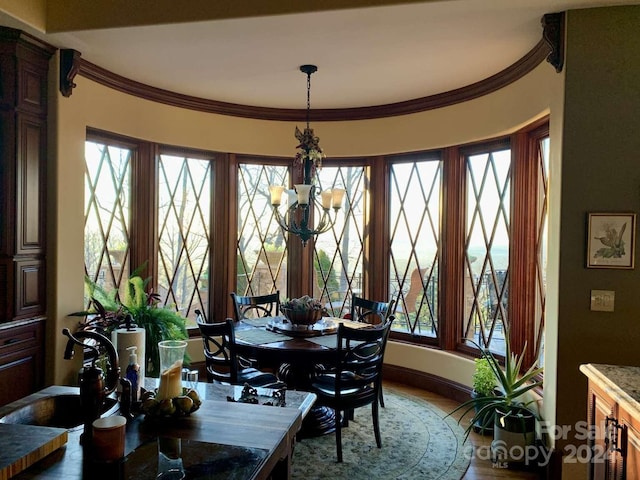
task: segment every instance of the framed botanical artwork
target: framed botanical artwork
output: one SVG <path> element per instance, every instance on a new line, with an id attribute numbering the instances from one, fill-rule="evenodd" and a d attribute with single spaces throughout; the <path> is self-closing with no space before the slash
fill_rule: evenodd
<path id="1" fill-rule="evenodd" d="M 594 268 L 634 269 L 635 245 L 636 214 L 632 213 L 588 213 L 587 268 Z"/>

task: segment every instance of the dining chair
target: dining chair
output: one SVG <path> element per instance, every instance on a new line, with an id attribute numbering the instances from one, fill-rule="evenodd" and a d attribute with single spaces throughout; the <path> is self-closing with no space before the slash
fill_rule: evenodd
<path id="1" fill-rule="evenodd" d="M 373 428 L 377 447 L 382 448 L 379 424 L 379 394 L 381 387 L 381 375 L 384 355 L 393 316 L 390 316 L 384 324 L 370 328 L 349 328 L 343 324 L 339 324 L 337 336 L 337 349 L 331 365 L 333 373 L 320 374 L 313 381 L 312 388 L 317 397 L 316 404 L 335 409 L 335 431 L 338 462 L 342 462 L 342 423 L 346 413 L 371 404 Z"/>
<path id="2" fill-rule="evenodd" d="M 388 302 L 381 302 L 367 299 L 353 295 L 351 301 L 350 316 L 351 320 L 376 325 L 384 323 L 393 312 L 395 302 L 394 298 Z"/>
<path id="3" fill-rule="evenodd" d="M 196 319 L 202 337 L 208 382 L 212 383 L 216 382 L 234 385 L 241 385 L 248 384 L 254 387 L 281 388 L 285 386 L 273 373 L 263 372 L 253 367 L 245 366 L 252 363 L 237 354 L 235 346 L 235 324 L 233 319 L 227 318 L 224 322 L 214 323 L 205 323 L 200 314 Z"/>
<path id="4" fill-rule="evenodd" d="M 353 295 L 351 302 L 350 318 L 354 321 L 378 325 L 386 322 L 393 313 L 396 300 L 392 298 L 389 302 L 382 302 L 367 299 Z M 385 407 L 384 402 L 383 389 L 380 388 L 379 400 L 381 407 Z"/>
<path id="5" fill-rule="evenodd" d="M 235 317 L 236 322 L 243 319 L 276 316 L 280 315 L 280 292 L 276 291 L 275 293 L 256 296 L 240 296 L 233 292 L 230 294 L 233 300 Z"/>

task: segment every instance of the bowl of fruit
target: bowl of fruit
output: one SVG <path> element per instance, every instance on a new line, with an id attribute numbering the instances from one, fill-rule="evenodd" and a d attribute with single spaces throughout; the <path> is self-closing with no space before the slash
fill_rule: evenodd
<path id="1" fill-rule="evenodd" d="M 177 418 L 187 416 L 199 409 L 201 402 L 199 395 L 196 390 L 186 387 L 182 387 L 182 395 L 171 398 L 162 398 L 158 396 L 158 389 L 146 391 L 141 394 L 141 411 L 149 418 Z"/>

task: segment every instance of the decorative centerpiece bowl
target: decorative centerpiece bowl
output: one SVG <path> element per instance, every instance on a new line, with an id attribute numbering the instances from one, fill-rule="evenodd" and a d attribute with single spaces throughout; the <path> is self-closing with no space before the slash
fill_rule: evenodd
<path id="1" fill-rule="evenodd" d="M 166 398 L 162 399 L 158 389 L 143 392 L 141 396 L 141 410 L 146 416 L 146 418 L 158 419 L 175 418 L 187 416 L 199 409 L 201 404 L 201 400 L 197 391 L 186 387 L 182 387 L 181 395 L 170 398 Z"/>
<path id="2" fill-rule="evenodd" d="M 294 325 L 312 325 L 319 321 L 326 312 L 324 308 L 320 302 L 308 296 L 303 296 L 303 297 L 286 301 L 282 303 L 280 309 L 284 316 Z"/>

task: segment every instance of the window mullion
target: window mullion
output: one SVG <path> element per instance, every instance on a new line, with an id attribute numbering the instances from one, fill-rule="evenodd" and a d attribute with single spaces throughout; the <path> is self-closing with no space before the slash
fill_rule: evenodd
<path id="1" fill-rule="evenodd" d="M 537 164 L 532 143 L 527 133 L 519 133 L 512 136 L 512 203 L 512 208 L 510 254 L 509 317 L 511 346 L 514 352 L 522 352 L 527 344 L 524 359 L 525 368 L 535 363 L 535 305 L 536 287 L 537 207 Z"/>
<path id="2" fill-rule="evenodd" d="M 153 289 L 157 287 L 157 235 L 157 197 L 156 186 L 157 182 L 156 147 L 148 142 L 140 142 L 132 161 L 132 173 L 131 244 L 131 269 L 135 270 L 147 262 L 146 269 L 139 273 L 144 278 L 151 276 L 154 282 Z"/>
<path id="3" fill-rule="evenodd" d="M 441 348 L 454 351 L 461 342 L 463 317 L 464 315 L 462 299 L 464 298 L 463 274 L 464 270 L 465 218 L 465 170 L 464 157 L 456 146 L 443 150 L 443 208 L 441 218 L 441 256 L 439 282 L 441 297 L 439 317 L 440 321 Z"/>

